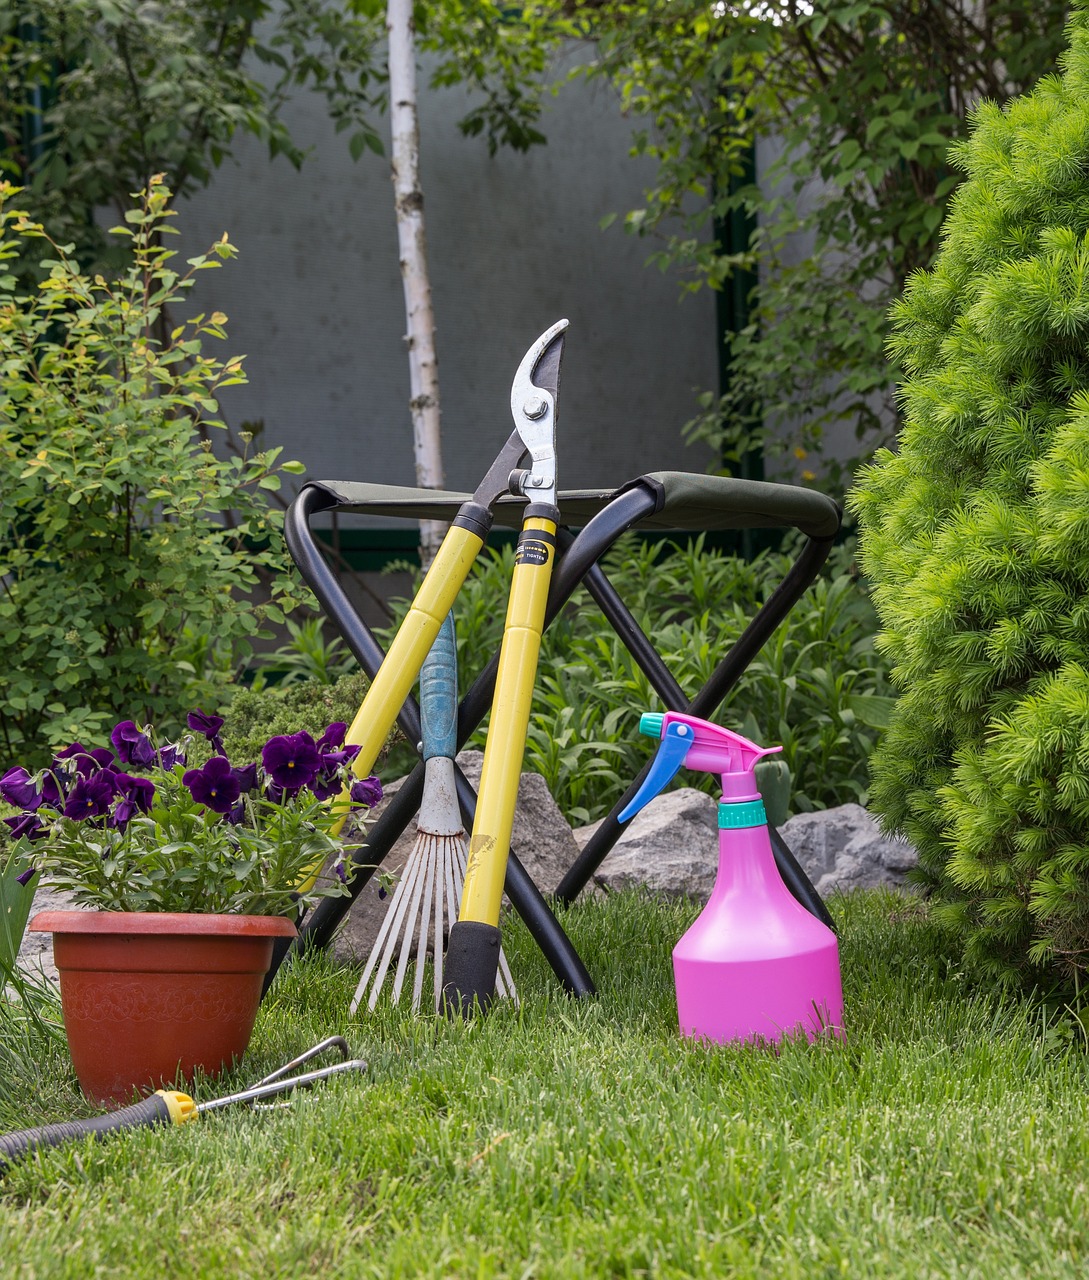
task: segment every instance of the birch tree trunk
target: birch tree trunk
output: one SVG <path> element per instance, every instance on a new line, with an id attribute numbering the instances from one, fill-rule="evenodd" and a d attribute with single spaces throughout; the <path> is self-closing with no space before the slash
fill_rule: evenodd
<path id="1" fill-rule="evenodd" d="M 440 402 L 433 313 L 427 261 L 423 195 L 419 178 L 419 127 L 417 103 L 415 40 L 412 0 L 387 0 L 388 60 L 392 149 L 392 172 L 400 263 L 406 308 L 406 337 L 410 370 L 410 406 L 413 426 L 416 481 L 418 487 L 443 488 L 444 482 L 440 428 Z M 420 521 L 420 554 L 425 570 L 433 558 L 446 528 L 441 522 Z"/>

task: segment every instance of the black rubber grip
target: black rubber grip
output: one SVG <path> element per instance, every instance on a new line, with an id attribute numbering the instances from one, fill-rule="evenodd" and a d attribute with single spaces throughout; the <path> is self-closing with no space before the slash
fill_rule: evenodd
<path id="1" fill-rule="evenodd" d="M 501 939 L 500 929 L 494 925 L 473 921 L 457 921 L 450 929 L 444 966 L 443 1007 L 447 1016 L 470 1017 L 477 1008 L 485 1011 L 494 998 Z"/>
<path id="2" fill-rule="evenodd" d="M 47 1126 L 22 1130 L 0 1136 L 0 1171 L 35 1149 L 59 1146 L 68 1141 L 84 1139 L 89 1134 L 99 1138 L 116 1131 L 142 1126 L 151 1127 L 171 1124 L 171 1116 L 166 1100 L 157 1094 L 131 1106 L 92 1118 L 58 1123 Z"/>
<path id="3" fill-rule="evenodd" d="M 451 523 L 456 527 L 463 528 L 486 540 L 493 524 L 494 518 L 493 514 L 489 508 L 481 504 L 470 501 L 462 504 Z"/>

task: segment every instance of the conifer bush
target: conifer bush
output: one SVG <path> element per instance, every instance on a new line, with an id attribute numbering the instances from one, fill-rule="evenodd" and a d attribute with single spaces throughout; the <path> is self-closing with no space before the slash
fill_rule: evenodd
<path id="1" fill-rule="evenodd" d="M 985 102 L 976 110 L 970 135 L 951 155 L 966 177 L 954 200 L 933 267 L 912 277 L 894 312 L 893 350 L 908 371 L 901 392 L 905 421 L 897 452 L 881 451 L 851 496 L 861 527 L 861 553 L 883 629 L 878 643 L 890 658 L 901 698 L 873 764 L 872 805 L 915 843 L 941 914 L 962 928 L 968 954 L 1002 981 L 1078 982 L 1089 964 L 1089 0 L 1078 0 L 1069 22 L 1061 71 L 1003 109 Z"/>

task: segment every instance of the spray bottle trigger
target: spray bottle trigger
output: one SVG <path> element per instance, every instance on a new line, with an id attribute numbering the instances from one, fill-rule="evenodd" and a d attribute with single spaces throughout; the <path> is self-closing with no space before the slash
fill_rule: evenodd
<path id="1" fill-rule="evenodd" d="M 676 775 L 684 764 L 688 753 L 695 741 L 695 736 L 691 727 L 683 722 L 672 722 L 666 726 L 661 743 L 642 786 L 618 817 L 617 822 L 625 823 L 651 801 Z"/>

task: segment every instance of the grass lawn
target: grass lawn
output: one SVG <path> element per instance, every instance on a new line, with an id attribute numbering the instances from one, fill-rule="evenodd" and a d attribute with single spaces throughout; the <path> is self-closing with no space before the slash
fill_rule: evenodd
<path id="1" fill-rule="evenodd" d="M 1087 1057 L 1073 1021 L 971 989 L 941 936 L 913 900 L 876 893 L 832 901 L 841 935 L 849 1035 L 844 1046 L 787 1046 L 782 1053 L 691 1047 L 676 1035 L 668 952 L 695 909 L 625 894 L 572 907 L 563 918 L 601 988 L 598 1000 L 576 1003 L 564 998 L 520 925 L 506 932 L 524 1003 L 465 1026 L 390 1010 L 349 1023 L 346 1012 L 355 977 L 319 957 L 283 974 L 261 1014 L 249 1060 L 231 1084 L 255 1078 L 327 1034 L 339 1031 L 372 1067 L 368 1078 L 335 1081 L 281 1110 L 223 1112 L 181 1129 L 142 1132 L 38 1155 L 0 1179 L 0 1248 L 4 1277 L 336 1277 L 867 1276 L 1016 1277 L 1083 1276 L 1089 1267 Z M 14 1031 L 7 1038 L 0 1107 L 4 1129 L 86 1114 L 61 1049 L 37 1046 Z"/>

